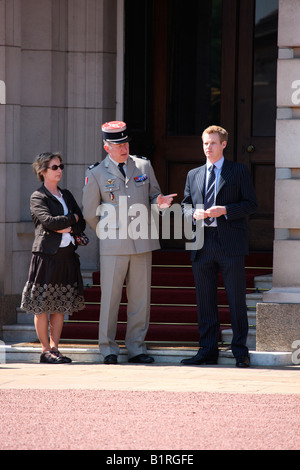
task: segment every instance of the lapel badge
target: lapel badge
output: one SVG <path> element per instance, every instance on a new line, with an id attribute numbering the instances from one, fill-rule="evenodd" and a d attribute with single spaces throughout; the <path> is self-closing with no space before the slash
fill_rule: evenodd
<path id="1" fill-rule="evenodd" d="M 109 188 L 114 186 L 115 180 L 111 179 L 108 179 L 107 181 L 106 188 Z"/>

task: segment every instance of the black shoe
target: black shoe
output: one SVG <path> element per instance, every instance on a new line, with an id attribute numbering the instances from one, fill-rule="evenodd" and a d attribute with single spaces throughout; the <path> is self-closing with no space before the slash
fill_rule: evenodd
<path id="1" fill-rule="evenodd" d="M 51 350 L 51 353 L 62 360 L 65 363 L 70 363 L 72 362 L 71 358 L 68 357 L 61 354 L 59 350 Z"/>
<path id="2" fill-rule="evenodd" d="M 251 367 L 250 366 L 250 360 L 249 356 L 241 356 L 236 358 L 236 367 L 245 368 Z"/>
<path id="3" fill-rule="evenodd" d="M 191 358 L 184 359 L 180 362 L 183 364 L 186 365 L 216 365 L 218 362 L 218 358 L 216 357 L 210 356 L 212 357 L 207 356 L 204 356 L 203 353 L 199 353 L 199 351 L 196 355 Z"/>
<path id="4" fill-rule="evenodd" d="M 116 364 L 118 363 L 117 356 L 113 354 L 109 354 L 111 355 L 107 355 L 104 359 L 104 364 Z"/>
<path id="5" fill-rule="evenodd" d="M 147 354 L 141 354 L 131 358 L 130 358 L 128 362 L 133 363 L 149 364 L 154 362 L 154 358 L 152 357 Z"/>
<path id="6" fill-rule="evenodd" d="M 40 363 L 55 364 L 62 364 L 66 362 L 60 357 L 58 357 L 50 351 L 48 351 L 43 353 L 42 353 L 40 357 Z"/>

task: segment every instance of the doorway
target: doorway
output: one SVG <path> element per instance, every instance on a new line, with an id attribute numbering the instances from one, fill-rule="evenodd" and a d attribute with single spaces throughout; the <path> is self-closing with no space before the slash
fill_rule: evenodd
<path id="1" fill-rule="evenodd" d="M 177 192 L 178 196 L 174 202 L 181 203 L 186 177 L 189 170 L 205 163 L 201 136 L 203 129 L 212 124 L 218 124 L 228 129 L 230 140 L 224 156 L 228 159 L 245 163 L 251 172 L 257 195 L 259 206 L 258 212 L 249 218 L 249 239 L 251 251 L 272 251 L 274 234 L 275 137 L 278 0 L 191 0 L 187 3 L 181 0 L 128 0 L 125 4 L 126 19 L 125 92 L 125 117 L 133 137 L 132 150 L 151 159 L 162 190 L 165 194 Z M 183 248 L 183 243 L 179 240 L 162 241 L 165 248 Z"/>

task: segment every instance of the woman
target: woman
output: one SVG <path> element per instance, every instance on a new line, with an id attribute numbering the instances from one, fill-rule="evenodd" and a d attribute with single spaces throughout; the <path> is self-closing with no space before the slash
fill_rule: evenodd
<path id="1" fill-rule="evenodd" d="M 44 153 L 37 156 L 33 164 L 33 169 L 39 180 L 43 182 L 42 186 L 32 194 L 30 201 L 31 214 L 35 227 L 35 238 L 33 244 L 28 280 L 23 290 L 21 306 L 26 312 L 35 314 L 34 322 L 37 334 L 42 346 L 41 363 L 63 363 L 72 361 L 60 353 L 58 347 L 64 321 L 64 314 L 71 315 L 75 311 L 84 310 L 83 284 L 80 269 L 79 256 L 75 253 L 76 247 L 73 235 L 80 234 L 85 228 L 85 222 L 82 213 L 73 196 L 68 190 L 59 188 L 58 184 L 62 177 L 63 170 L 62 157 L 59 153 Z M 48 335 L 48 326 L 50 326 L 50 341 Z"/>

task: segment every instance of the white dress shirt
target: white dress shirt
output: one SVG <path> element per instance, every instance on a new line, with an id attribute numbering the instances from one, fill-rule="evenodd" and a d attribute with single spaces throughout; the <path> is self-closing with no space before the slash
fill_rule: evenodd
<path id="1" fill-rule="evenodd" d="M 75 245 L 75 242 L 73 236 L 69 233 L 62 233 L 62 237 L 61 242 L 59 248 L 67 247 L 71 243 Z M 67 206 L 65 202 L 62 193 L 59 197 L 55 195 L 55 196 L 62 205 L 64 209 L 64 215 L 67 215 L 69 211 Z"/>

